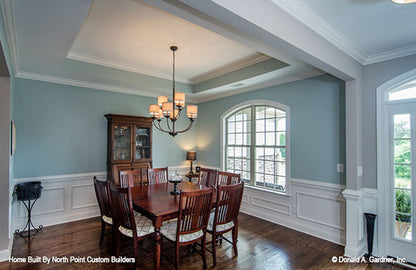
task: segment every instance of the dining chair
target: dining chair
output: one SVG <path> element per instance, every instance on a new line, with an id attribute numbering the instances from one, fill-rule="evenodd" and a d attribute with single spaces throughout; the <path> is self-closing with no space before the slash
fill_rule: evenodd
<path id="1" fill-rule="evenodd" d="M 241 182 L 241 174 L 238 174 L 229 172 L 219 171 L 218 174 L 218 185 L 231 185 L 236 184 Z"/>
<path id="2" fill-rule="evenodd" d="M 198 182 L 199 185 L 201 185 L 209 187 L 216 187 L 217 185 L 217 178 L 218 170 L 205 168 L 200 168 L 200 172 Z"/>
<path id="3" fill-rule="evenodd" d="M 203 190 L 191 191 L 183 191 L 180 193 L 179 204 L 179 211 L 177 221 L 165 223 L 161 228 L 160 232 L 164 237 L 175 244 L 175 269 L 179 269 L 179 250 L 180 246 L 189 245 L 201 240 L 201 254 L 198 250 L 202 257 L 204 267 L 206 267 L 206 232 L 209 215 L 212 203 L 212 189 L 201 189 Z"/>
<path id="4" fill-rule="evenodd" d="M 124 171 L 120 171 L 120 178 L 119 176 L 120 181 L 120 185 L 121 187 L 134 186 L 140 186 L 142 183 L 142 170 L 140 169 L 136 169 L 134 170 Z"/>
<path id="5" fill-rule="evenodd" d="M 147 180 L 149 185 L 165 183 L 167 183 L 168 179 L 168 167 L 164 167 L 166 168 L 148 168 L 147 171 Z"/>
<path id="6" fill-rule="evenodd" d="M 154 227 L 152 221 L 144 216 L 139 214 L 133 210 L 133 207 L 131 191 L 131 187 L 121 187 L 110 184 L 110 198 L 112 210 L 114 214 L 115 237 L 116 247 L 116 256 L 118 257 L 120 253 L 121 239 L 121 235 L 133 239 L 133 244 L 135 263 L 145 258 L 154 254 L 153 251 L 147 249 L 140 244 L 140 247 L 148 253 L 139 259 L 138 255 L 139 251 L 139 243 L 147 237 L 154 235 Z"/>
<path id="7" fill-rule="evenodd" d="M 223 239 L 232 244 L 235 255 L 238 255 L 237 245 L 238 231 L 238 216 L 242 199 L 244 184 L 243 182 L 232 185 L 219 185 L 217 189 L 217 197 L 215 212 L 210 214 L 207 230 L 208 233 L 212 234 L 212 246 L 213 262 L 216 266 L 216 246 L 217 242 Z M 232 242 L 223 236 L 223 234 L 232 230 Z"/>
<path id="8" fill-rule="evenodd" d="M 95 191 L 100 211 L 101 223 L 101 232 L 99 245 L 101 246 L 105 235 L 106 226 L 108 225 L 111 226 L 113 233 L 113 239 L 114 237 L 114 231 L 113 220 L 110 203 L 109 192 L 109 182 L 107 179 L 106 181 L 98 180 L 96 176 L 94 176 L 93 179 Z"/>

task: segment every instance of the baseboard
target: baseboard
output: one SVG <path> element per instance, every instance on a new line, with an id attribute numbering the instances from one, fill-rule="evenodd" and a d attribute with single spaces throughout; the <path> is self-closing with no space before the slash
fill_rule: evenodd
<path id="1" fill-rule="evenodd" d="M 364 243 L 362 243 L 359 247 L 355 248 L 352 248 L 348 246 L 345 247 L 344 256 L 351 257 L 361 257 L 366 253 L 366 249 L 367 245 Z"/>
<path id="2" fill-rule="evenodd" d="M 0 262 L 7 261 L 9 260 L 9 256 L 10 254 L 9 249 L 3 249 L 5 250 L 0 250 Z"/>

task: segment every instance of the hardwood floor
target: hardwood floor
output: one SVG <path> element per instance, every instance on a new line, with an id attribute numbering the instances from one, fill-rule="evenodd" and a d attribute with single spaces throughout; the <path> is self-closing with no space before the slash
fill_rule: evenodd
<path id="1" fill-rule="evenodd" d="M 331 261 L 332 256 L 343 256 L 343 247 L 339 245 L 278 225 L 244 214 L 240 214 L 239 238 L 238 247 L 239 255 L 234 257 L 231 245 L 224 241 L 221 247 L 217 248 L 217 266 L 213 267 L 211 253 L 207 252 L 208 269 L 322 269 L 402 269 L 388 264 L 368 264 L 364 263 L 356 264 L 338 264 Z M 29 244 L 24 238 L 15 238 L 12 254 L 14 258 L 24 258 L 40 256 L 45 256 L 49 258 L 53 256 L 61 258 L 66 256 L 69 260 L 71 256 L 87 259 L 87 255 L 93 258 L 110 258 L 112 254 L 112 240 L 111 235 L 106 236 L 101 249 L 99 245 L 101 224 L 98 217 L 44 228 L 42 232 L 33 237 Z M 0 262 L 0 269 L 131 269 L 133 264 L 113 263 L 49 263 L 32 263 L 32 264 Z M 199 253 L 195 252 L 190 255 L 183 255 L 180 260 L 180 269 L 202 269 L 202 260 Z M 133 256 L 133 249 L 130 241 L 124 241 L 121 255 L 129 258 Z M 138 263 L 137 269 L 153 269 L 153 256 Z M 162 259 L 161 269 L 175 269 L 166 259 Z M 170 253 L 168 242 L 164 242 L 162 254 Z M 150 240 L 143 244 L 151 247 L 152 243 Z"/>

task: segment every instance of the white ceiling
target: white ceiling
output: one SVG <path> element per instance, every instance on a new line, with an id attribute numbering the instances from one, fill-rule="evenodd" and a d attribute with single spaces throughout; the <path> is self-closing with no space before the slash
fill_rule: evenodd
<path id="1" fill-rule="evenodd" d="M 193 101 L 207 100 L 318 75 L 323 73 L 302 61 L 281 52 L 277 49 L 269 50 L 265 44 L 258 43 L 250 37 L 240 35 L 232 27 L 223 25 L 211 17 L 196 13 L 188 13 L 180 7 L 182 1 L 124 0 L 39 0 L 35 1 L 19 0 L 0 0 L 16 77 L 32 79 L 147 96 L 171 93 L 172 54 L 168 47 L 175 44 L 179 47 L 176 60 L 176 79 L 182 82 L 181 86 Z M 363 65 L 416 53 L 416 4 L 398 5 L 387 0 L 260 0 L 265 3 L 274 3 L 282 10 L 309 27 Z M 154 7 L 155 3 L 165 11 Z M 175 15 L 170 14 L 172 7 Z"/>
<path id="2" fill-rule="evenodd" d="M 179 48 L 176 54 L 176 79 L 186 83 L 192 83 L 204 74 L 211 72 L 229 64 L 259 58 L 259 53 L 248 47 L 217 34 L 139 1 L 125 0 L 100 0 L 94 2 L 86 19 L 69 53 L 69 58 L 105 65 L 144 74 L 168 79 L 172 79 L 172 53 L 169 46 L 175 45 Z"/>

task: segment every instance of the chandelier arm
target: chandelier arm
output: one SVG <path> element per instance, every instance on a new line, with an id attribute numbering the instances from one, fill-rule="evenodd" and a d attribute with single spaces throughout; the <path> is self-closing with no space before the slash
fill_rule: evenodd
<path id="1" fill-rule="evenodd" d="M 189 130 L 192 126 L 195 120 L 190 118 L 190 122 L 189 126 L 185 129 L 181 131 L 176 131 L 176 133 L 183 133 Z"/>
<path id="2" fill-rule="evenodd" d="M 170 132 L 175 132 L 174 127 L 174 121 L 173 124 L 173 131 L 171 128 L 169 122 L 170 119 L 168 118 L 166 118 L 167 126 L 169 130 L 169 131 L 168 131 L 165 131 L 169 133 L 170 130 Z"/>
<path id="3" fill-rule="evenodd" d="M 154 127 L 163 132 L 166 132 L 161 128 L 160 124 L 160 121 L 159 120 L 153 120 L 153 122 L 152 122 Z M 155 121 L 159 122 L 158 123 L 158 127 L 155 123 Z"/>
<path id="4" fill-rule="evenodd" d="M 181 114 L 182 108 L 181 106 L 178 110 L 178 116 L 177 114 L 176 119 L 179 119 Z"/>

